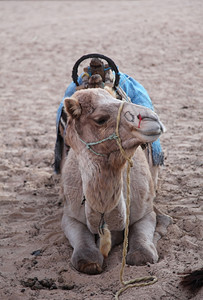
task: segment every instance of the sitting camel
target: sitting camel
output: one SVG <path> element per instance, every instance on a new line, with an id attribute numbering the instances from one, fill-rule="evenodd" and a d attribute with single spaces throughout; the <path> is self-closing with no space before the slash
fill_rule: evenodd
<path id="1" fill-rule="evenodd" d="M 96 274 L 102 272 L 103 261 L 112 247 L 122 242 L 126 219 L 126 159 L 122 154 L 117 142 L 118 137 L 115 133 L 117 121 L 119 121 L 119 137 L 126 156 L 132 158 L 133 164 L 131 171 L 131 197 L 128 252 L 126 259 L 127 264 L 134 265 L 140 265 L 148 262 L 156 263 L 158 259 L 157 251 L 153 241 L 156 225 L 156 214 L 153 208 L 153 201 L 155 197 L 156 181 L 154 177 L 157 172 L 152 167 L 140 145 L 146 143 L 150 143 L 156 140 L 165 129 L 156 114 L 148 108 L 116 99 L 105 89 L 95 88 L 77 91 L 71 98 L 64 99 L 64 105 L 68 118 L 68 128 L 64 133 L 64 143 L 70 146 L 70 151 L 63 163 L 62 170 L 62 191 L 65 202 L 62 223 L 62 227 L 66 236 L 74 250 L 71 259 L 71 263 L 78 271 L 90 274 Z M 100 242 L 105 231 L 107 241 Z M 117 120 L 119 108 L 121 112 L 120 120 Z"/>

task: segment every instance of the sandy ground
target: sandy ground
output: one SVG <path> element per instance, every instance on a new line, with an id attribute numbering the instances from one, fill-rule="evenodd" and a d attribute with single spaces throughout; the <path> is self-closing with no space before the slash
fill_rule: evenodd
<path id="1" fill-rule="evenodd" d="M 45 2 L 41 1 L 0 1 L 0 135 L 0 237 L 0 299 L 5 300 L 37 299 L 54 300 L 75 300 L 80 299 L 111 300 L 120 286 L 119 279 L 119 271 L 121 266 L 122 246 L 116 247 L 105 262 L 104 271 L 101 275 L 91 276 L 80 274 L 71 267 L 70 260 L 72 250 L 60 227 L 62 207 L 59 195 L 59 186 L 60 176 L 53 174 L 56 111 L 67 86 L 71 81 L 71 73 L 74 62 L 84 54 L 96 52 L 110 56 L 119 66 L 120 70 L 132 76 L 144 85 L 151 97 L 157 112 L 168 130 L 160 139 L 167 158 L 160 172 L 159 188 L 156 201 L 158 207 L 173 218 L 174 222 L 158 245 L 160 258 L 157 264 L 138 267 L 125 267 L 125 279 L 152 274 L 158 276 L 158 282 L 152 286 L 128 290 L 120 299 L 164 300 L 179 299 L 203 299 L 203 291 L 191 293 L 181 287 L 179 273 L 203 266 L 203 242 L 202 223 L 203 219 L 202 166 L 202 101 L 203 92 L 202 87 L 203 11 L 203 4 L 202 0 L 186 1 L 160 1 L 51 1 Z M 32 289 L 23 285 L 29 279 L 36 277 L 40 280 L 49 279 L 50 289 Z"/>

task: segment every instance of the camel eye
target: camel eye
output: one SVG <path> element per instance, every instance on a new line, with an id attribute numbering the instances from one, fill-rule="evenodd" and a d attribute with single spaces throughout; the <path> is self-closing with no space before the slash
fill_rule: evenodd
<path id="1" fill-rule="evenodd" d="M 102 125 L 106 123 L 108 121 L 109 117 L 110 116 L 105 116 L 101 117 L 99 119 L 95 120 L 94 120 L 98 125 Z"/>

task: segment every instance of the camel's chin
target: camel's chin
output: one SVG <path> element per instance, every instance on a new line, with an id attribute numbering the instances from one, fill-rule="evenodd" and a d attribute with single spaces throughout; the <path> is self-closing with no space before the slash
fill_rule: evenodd
<path id="1" fill-rule="evenodd" d="M 161 133 L 160 134 L 148 135 L 142 135 L 142 140 L 141 138 L 142 142 L 143 143 L 151 143 L 155 141 L 160 137 Z"/>
<path id="2" fill-rule="evenodd" d="M 128 141 L 122 143 L 123 148 L 126 150 L 136 150 L 139 145 L 141 144 L 150 143 L 155 141 L 160 137 L 161 133 L 151 134 L 150 136 L 149 132 L 145 132 L 147 133 L 139 133 L 136 137 L 136 138 L 128 140 Z"/>
<path id="3" fill-rule="evenodd" d="M 123 149 L 126 150 L 133 150 L 135 151 L 139 145 L 138 140 L 134 141 L 136 140 L 131 140 L 127 142 L 123 142 L 122 145 Z"/>

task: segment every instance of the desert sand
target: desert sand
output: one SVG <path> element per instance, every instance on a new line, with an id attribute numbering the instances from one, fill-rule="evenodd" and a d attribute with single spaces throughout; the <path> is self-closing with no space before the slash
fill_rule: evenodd
<path id="1" fill-rule="evenodd" d="M 0 300 L 7 300 L 88 300 L 113 300 L 116 292 L 121 286 L 119 281 L 122 253 L 122 245 L 114 248 L 105 263 L 103 273 L 95 276 L 82 275 L 72 268 L 70 261 L 72 250 L 60 227 L 63 205 L 60 198 L 60 176 L 53 173 L 56 111 L 66 88 L 71 81 L 71 72 L 75 61 L 85 54 L 97 52 L 108 56 L 114 60 L 121 71 L 132 76 L 147 89 L 156 110 L 167 129 L 166 133 L 161 137 L 161 143 L 166 156 L 165 165 L 160 169 L 159 184 L 156 201 L 156 205 L 165 213 L 170 215 L 173 219 L 167 233 L 158 243 L 159 260 L 157 264 L 137 267 L 125 267 L 125 280 L 139 276 L 154 275 L 158 277 L 158 282 L 152 286 L 129 289 L 119 298 L 130 300 L 168 300 L 203 299 L 203 291 L 192 293 L 180 285 L 181 273 L 203 267 L 203 233 L 202 150 L 203 92 L 202 88 L 203 4 L 201 0 L 178 0 L 165 1 L 154 1 L 0 1 L 0 143 Z M 33 281 L 37 282 L 33 290 Z"/>

